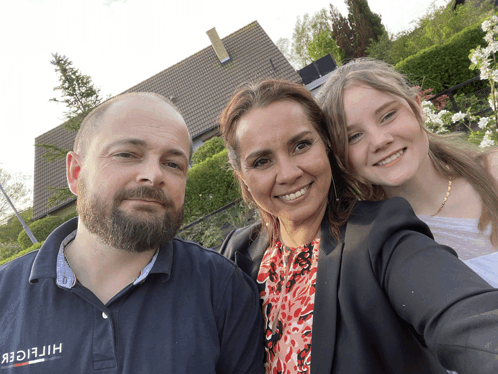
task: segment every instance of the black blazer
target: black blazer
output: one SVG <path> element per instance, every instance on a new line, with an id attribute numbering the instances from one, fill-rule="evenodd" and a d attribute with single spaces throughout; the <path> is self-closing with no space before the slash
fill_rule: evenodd
<path id="1" fill-rule="evenodd" d="M 330 234 L 326 222 L 322 223 L 312 335 L 311 373 L 370 374 L 375 373 L 447 373 L 442 365 L 461 374 L 472 373 L 498 373 L 498 291 L 490 286 L 461 261 L 452 249 L 435 243 L 428 226 L 417 218 L 408 202 L 401 197 L 377 202 L 360 202 L 356 206 L 347 229 L 341 228 L 341 242 L 337 243 Z M 231 232 L 220 249 L 223 254 L 236 262 L 240 268 L 256 280 L 263 255 L 268 246 L 265 234 L 259 235 L 261 225 L 257 224 Z M 353 237 L 349 236 L 351 224 L 355 225 Z"/>

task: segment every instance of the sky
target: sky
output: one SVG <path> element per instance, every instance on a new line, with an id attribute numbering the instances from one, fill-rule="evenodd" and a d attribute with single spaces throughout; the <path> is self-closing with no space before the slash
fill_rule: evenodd
<path id="1" fill-rule="evenodd" d="M 0 2 L 0 44 L 2 51 L 0 62 L 0 167 L 10 172 L 20 172 L 32 177 L 34 166 L 34 139 L 63 122 L 64 105 L 50 102 L 50 98 L 60 96 L 53 89 L 59 83 L 51 61 L 53 53 L 65 54 L 82 73 L 91 77 L 103 96 L 118 94 L 210 45 L 206 31 L 215 26 L 221 39 L 254 21 L 258 22 L 274 42 L 283 37 L 291 39 L 297 17 L 307 13 L 311 15 L 332 3 L 346 15 L 346 7 L 343 0 L 253 0 L 249 1 L 211 0 L 17 0 Z M 371 10 L 380 15 L 389 32 L 394 33 L 411 28 L 413 21 L 423 16 L 433 0 L 402 1 L 384 0 L 368 0 Z M 449 0 L 434 0 L 437 6 L 446 4 Z"/>

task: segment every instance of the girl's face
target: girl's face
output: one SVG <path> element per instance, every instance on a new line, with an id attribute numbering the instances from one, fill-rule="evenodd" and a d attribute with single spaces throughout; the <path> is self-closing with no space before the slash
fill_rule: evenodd
<path id="1" fill-rule="evenodd" d="M 325 213 L 332 174 L 325 146 L 319 134 L 310 122 L 304 108 L 296 102 L 287 100 L 273 103 L 265 107 L 253 109 L 239 120 L 236 132 L 236 139 L 239 145 L 240 175 L 249 188 L 252 197 L 263 210 L 277 217 L 283 222 L 291 222 L 298 225 L 318 219 Z"/>
<path id="2" fill-rule="evenodd" d="M 388 187 L 397 187 L 406 183 L 415 176 L 422 164 L 428 160 L 428 136 L 421 127 L 407 101 L 395 95 L 377 90 L 364 85 L 347 88 L 344 93 L 344 106 L 348 137 L 348 152 L 349 160 L 348 165 L 357 177 L 361 177 L 373 184 Z"/>

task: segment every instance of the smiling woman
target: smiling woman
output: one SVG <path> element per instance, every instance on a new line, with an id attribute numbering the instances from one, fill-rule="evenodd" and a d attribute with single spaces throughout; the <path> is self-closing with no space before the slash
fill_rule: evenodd
<path id="1" fill-rule="evenodd" d="M 358 202 L 357 190 L 331 151 L 337 145 L 332 143 L 327 121 L 309 91 L 301 85 L 280 80 L 267 80 L 240 88 L 221 115 L 221 131 L 228 147 L 230 160 L 245 200 L 259 208 L 262 222 L 230 233 L 221 248 L 222 253 L 233 260 L 258 283 L 265 326 L 265 372 L 361 373 L 446 373 L 445 368 L 458 370 L 460 374 L 477 372 L 491 373 L 498 371 L 498 342 L 488 340 L 488 333 L 498 334 L 498 293 L 457 258 L 454 251 L 433 241 L 426 225 L 416 217 L 406 200 L 397 198 L 376 202 Z M 351 117 L 350 138 L 362 151 L 355 164 L 380 178 L 386 177 L 376 169 L 400 164 L 397 178 L 402 178 L 407 167 L 415 168 L 424 148 L 411 150 L 413 144 L 427 138 L 413 115 L 409 118 L 409 104 L 391 96 L 378 96 L 371 101 L 364 90 L 351 91 L 350 103 L 368 106 L 373 117 Z M 402 139 L 401 147 L 373 158 L 363 143 L 365 138 L 373 137 L 379 146 L 394 137 Z M 396 122 L 401 122 L 402 132 L 394 128 Z M 380 131 L 384 126 L 393 128 L 389 131 Z M 380 103 L 382 111 L 373 105 Z"/>

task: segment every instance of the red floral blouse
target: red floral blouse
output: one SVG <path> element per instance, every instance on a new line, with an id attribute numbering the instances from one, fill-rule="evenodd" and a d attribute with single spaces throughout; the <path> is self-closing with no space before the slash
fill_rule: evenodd
<path id="1" fill-rule="evenodd" d="M 272 247 L 268 248 L 262 260 L 257 280 L 265 288 L 260 293 L 265 324 L 265 373 L 283 373 L 287 374 L 296 373 L 310 373 L 313 316 L 318 254 L 320 239 L 316 239 L 309 244 L 295 248 L 285 247 L 282 243 L 277 241 Z"/>

